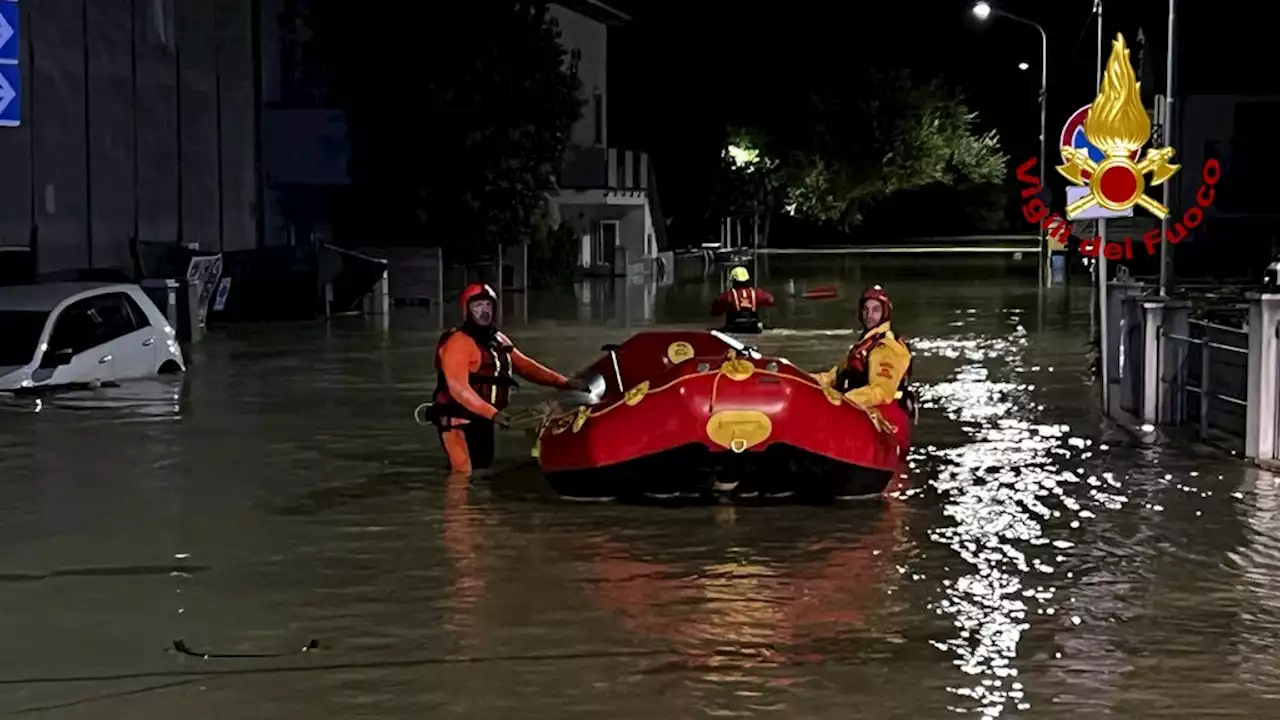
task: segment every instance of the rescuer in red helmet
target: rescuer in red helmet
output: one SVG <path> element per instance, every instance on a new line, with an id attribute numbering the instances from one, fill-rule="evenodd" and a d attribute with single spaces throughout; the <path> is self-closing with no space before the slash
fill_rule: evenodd
<path id="1" fill-rule="evenodd" d="M 838 366 L 813 376 L 823 384 L 832 387 L 860 406 L 866 408 L 882 406 L 899 400 L 909 415 L 915 414 L 914 400 L 908 388 L 912 355 L 905 343 L 894 335 L 891 329 L 892 303 L 886 292 L 878 284 L 864 292 L 859 303 L 860 318 L 864 331 L 858 342 L 851 347 L 842 368 Z"/>
<path id="2" fill-rule="evenodd" d="M 721 294 L 713 303 L 711 310 L 713 316 L 725 315 L 724 330 L 731 332 L 760 333 L 764 328 L 759 312 L 761 307 L 772 307 L 775 303 L 775 299 L 770 293 L 754 286 L 746 268 L 740 266 L 732 269 L 730 276 L 732 287 Z"/>
<path id="3" fill-rule="evenodd" d="M 494 325 L 498 296 L 487 284 L 471 284 L 463 291 L 460 300 L 464 320 L 461 326 L 445 332 L 438 343 L 435 362 L 438 375 L 438 385 L 434 395 L 434 415 L 452 472 L 462 474 L 488 467 L 494 458 L 494 425 L 510 426 L 510 418 L 504 411 L 508 405 L 511 388 L 516 385 L 513 374 L 536 384 L 555 388 L 585 391 L 589 388 L 582 380 L 566 378 L 519 351 Z"/>

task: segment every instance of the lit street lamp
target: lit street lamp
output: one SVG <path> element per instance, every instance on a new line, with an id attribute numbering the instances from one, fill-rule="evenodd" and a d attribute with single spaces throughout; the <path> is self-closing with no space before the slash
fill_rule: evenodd
<path id="1" fill-rule="evenodd" d="M 977 2 L 972 9 L 973 16 L 984 21 L 994 15 L 1001 16 L 1036 28 L 1040 33 L 1042 42 L 1040 103 L 1040 133 L 1039 182 L 1043 193 L 1045 186 L 1046 109 L 1047 97 L 1047 35 L 1043 27 L 1037 23 L 994 8 L 987 2 Z M 1047 239 L 1042 226 L 1041 231 L 1041 281 L 1048 277 L 1049 268 Z M 1019 63 L 1019 69 L 1026 70 L 1029 66 L 1025 63 Z"/>

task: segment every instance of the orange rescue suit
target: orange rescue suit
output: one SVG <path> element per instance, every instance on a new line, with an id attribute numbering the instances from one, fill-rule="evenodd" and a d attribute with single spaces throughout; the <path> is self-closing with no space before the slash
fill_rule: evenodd
<path id="1" fill-rule="evenodd" d="M 473 421 L 492 421 L 496 415 L 507 407 L 516 376 L 540 385 L 563 388 L 569 383 L 564 376 L 542 365 L 518 350 L 504 334 L 495 330 L 487 340 L 479 340 L 463 330 L 453 329 L 443 335 L 437 347 L 436 361 L 439 383 L 435 395 L 442 440 L 453 472 L 465 473 L 491 463 L 493 450 L 491 435 L 493 428 L 491 422 L 481 422 L 482 430 Z M 486 443 L 476 430 L 489 433 Z M 467 449 L 477 441 L 488 446 Z"/>
<path id="2" fill-rule="evenodd" d="M 775 306 L 775 298 L 767 291 L 751 286 L 734 287 L 722 293 L 712 304 L 711 313 L 714 317 L 726 313 L 726 322 L 733 322 L 736 318 L 747 317 L 754 320 L 758 320 L 758 308 Z"/>

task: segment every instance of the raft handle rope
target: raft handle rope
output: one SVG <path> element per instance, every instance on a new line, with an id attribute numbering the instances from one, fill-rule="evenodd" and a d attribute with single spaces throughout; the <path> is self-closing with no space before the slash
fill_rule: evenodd
<path id="1" fill-rule="evenodd" d="M 528 408 L 521 411 L 509 414 L 512 418 L 511 427 L 521 429 L 527 426 L 538 428 L 548 413 L 540 408 Z M 435 426 L 436 422 L 428 414 L 435 409 L 436 405 L 435 401 L 427 401 L 420 404 L 414 409 L 413 416 L 416 423 L 421 426 Z"/>
<path id="2" fill-rule="evenodd" d="M 422 403 L 416 407 L 413 413 L 413 416 L 416 423 L 421 426 L 433 425 L 435 423 L 428 419 L 424 419 L 423 411 L 433 409 L 436 404 L 432 401 L 428 401 Z"/>
<path id="3" fill-rule="evenodd" d="M 841 402 L 865 413 L 877 429 L 887 434 L 895 434 L 898 428 L 884 418 L 876 407 L 864 407 L 854 402 L 845 395 L 840 395 Z M 823 391 L 824 386 L 812 378 L 763 369 L 753 366 L 753 373 L 772 377 L 806 386 Z M 646 390 L 646 394 L 656 394 L 691 380 L 712 375 L 718 376 L 724 374 L 724 366 L 720 368 L 678 376 L 664 385 Z M 559 421 L 569 423 L 583 408 L 575 408 L 564 412 L 548 414 L 542 422 L 547 426 Z M 627 404 L 625 396 L 602 408 L 586 410 L 585 414 L 588 419 L 598 417 Z M 719 376 L 713 382 L 711 403 L 714 407 L 715 395 L 718 388 Z"/>

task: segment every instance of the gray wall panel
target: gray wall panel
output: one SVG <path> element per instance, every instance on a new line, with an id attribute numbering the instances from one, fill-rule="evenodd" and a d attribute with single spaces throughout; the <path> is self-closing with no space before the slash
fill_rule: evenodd
<path id="1" fill-rule="evenodd" d="M 89 254 L 86 240 L 85 125 L 85 85 L 84 78 L 83 5 L 81 0 L 41 0 L 26 29 L 36 46 L 34 67 L 29 75 L 34 92 L 34 108 L 36 169 L 35 176 L 39 197 L 37 219 L 40 229 L 38 263 L 42 272 L 89 266 Z"/>
<path id="2" fill-rule="evenodd" d="M 22 98 L 22 108 L 23 124 L 17 128 L 0 128 L 0 155 L 3 164 L 0 170 L 0 246 L 28 246 L 30 238 L 31 208 L 32 195 L 30 149 L 32 121 L 31 102 L 28 33 L 23 33 L 20 50 L 24 85 L 28 86 Z M 20 4 L 20 23 L 24 28 L 29 27 L 29 16 L 33 3 Z M 0 263 L 6 256 L 0 255 Z"/>
<path id="3" fill-rule="evenodd" d="M 136 3 L 137 97 L 137 118 L 140 141 L 138 151 L 139 234 L 142 240 L 162 242 L 177 242 L 179 238 L 178 213 L 178 180 L 176 66 L 172 28 L 171 5 L 167 0 L 140 0 Z"/>
<path id="4" fill-rule="evenodd" d="M 220 41 L 219 72 L 221 80 L 222 153 L 223 227 L 224 250 L 250 249 L 257 246 L 255 215 L 256 180 L 254 135 L 255 131 L 255 104 L 252 49 L 252 0 L 217 0 Z"/>
<path id="5" fill-rule="evenodd" d="M 218 42 L 213 32 L 216 15 L 212 0 L 204 2 L 182 4 L 176 17 L 177 35 L 180 43 L 182 131 L 182 215 L 185 242 L 198 244 L 201 250 L 216 251 L 221 249 L 218 218 L 220 203 L 217 164 L 218 140 L 217 107 L 215 93 L 215 48 Z"/>
<path id="6" fill-rule="evenodd" d="M 206 250 L 252 248 L 258 244 L 255 219 L 256 169 L 252 0 L 30 0 L 20 3 L 23 14 L 23 126 L 0 131 L 0 245 L 27 246 L 31 234 L 33 197 L 40 231 L 39 272 L 93 267 L 131 267 L 128 241 L 136 226 L 142 240 L 196 244 Z M 27 47 L 34 49 L 34 62 L 28 62 Z M 87 9 L 89 34 L 86 39 L 84 16 Z M 219 145 L 223 178 L 219 184 Z M 86 93 L 86 50 L 89 67 Z M 264 26 L 274 33 L 274 21 Z"/>
<path id="7" fill-rule="evenodd" d="M 95 0 L 88 4 L 89 102 L 89 130 L 91 182 L 88 203 L 92 218 L 92 263 L 94 267 L 112 267 L 130 269 L 132 265 L 127 239 L 134 233 L 135 199 L 133 76 L 131 52 L 132 36 L 131 0 Z"/>

